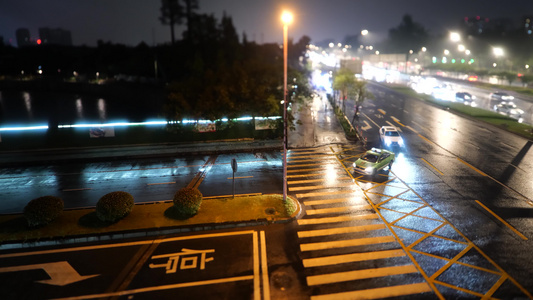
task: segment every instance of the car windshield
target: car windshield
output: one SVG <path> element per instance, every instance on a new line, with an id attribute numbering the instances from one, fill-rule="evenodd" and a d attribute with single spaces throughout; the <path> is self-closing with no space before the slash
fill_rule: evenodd
<path id="1" fill-rule="evenodd" d="M 388 131 L 384 133 L 386 134 L 384 135 L 389 136 L 399 136 L 399 133 L 395 131 Z"/>
<path id="2" fill-rule="evenodd" d="M 374 163 L 378 160 L 378 156 L 374 154 L 366 153 L 368 154 L 366 154 L 362 157 L 362 161 L 363 160 Z"/>

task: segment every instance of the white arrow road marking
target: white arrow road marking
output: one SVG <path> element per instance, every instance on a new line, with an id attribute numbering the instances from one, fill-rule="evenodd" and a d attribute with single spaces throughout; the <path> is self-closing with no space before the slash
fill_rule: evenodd
<path id="1" fill-rule="evenodd" d="M 61 261 L 59 262 L 54 262 L 39 264 L 19 266 L 7 267 L 0 268 L 0 273 L 23 271 L 30 270 L 39 269 L 43 269 L 50 277 L 50 279 L 38 281 L 40 283 L 59 286 L 63 286 L 97 276 L 100 274 L 92 275 L 82 276 L 66 261 Z"/>
<path id="2" fill-rule="evenodd" d="M 363 121 L 365 125 L 365 126 L 361 128 L 363 131 L 366 131 L 372 128 L 372 126 L 368 124 L 369 123 L 365 120 Z"/>

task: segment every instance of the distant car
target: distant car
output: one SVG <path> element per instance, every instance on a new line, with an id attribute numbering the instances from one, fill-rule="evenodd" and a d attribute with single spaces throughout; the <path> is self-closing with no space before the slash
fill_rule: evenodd
<path id="1" fill-rule="evenodd" d="M 477 81 L 478 81 L 478 76 L 474 75 L 470 75 L 472 76 L 469 76 L 467 80 L 472 82 Z"/>
<path id="2" fill-rule="evenodd" d="M 494 111 L 495 111 L 501 114 L 506 115 L 512 118 L 516 119 L 520 121 L 522 120 L 522 116 L 524 113 L 524 111 L 516 106 L 513 102 L 502 102 L 494 106 Z"/>
<path id="3" fill-rule="evenodd" d="M 514 96 L 508 94 L 504 92 L 494 92 L 489 95 L 491 101 L 510 101 L 514 100 Z"/>
<path id="4" fill-rule="evenodd" d="M 476 97 L 467 92 L 457 92 L 455 95 L 455 101 L 470 106 L 475 107 L 478 105 L 473 101 L 475 98 Z"/>
<path id="5" fill-rule="evenodd" d="M 384 126 L 379 129 L 380 138 L 381 142 L 387 147 L 392 147 L 394 146 L 403 147 L 404 143 L 402 138 L 396 127 L 390 126 Z"/>
<path id="6" fill-rule="evenodd" d="M 387 172 L 390 172 L 395 156 L 394 152 L 383 149 L 371 148 L 373 149 L 369 150 L 359 158 L 353 163 L 354 171 L 358 173 L 374 176 L 379 172 L 387 168 Z"/>
<path id="7" fill-rule="evenodd" d="M 441 85 L 433 87 L 431 95 L 436 99 L 440 100 L 449 101 L 453 101 L 454 99 L 455 94 L 451 86 L 447 84 L 441 84 Z"/>

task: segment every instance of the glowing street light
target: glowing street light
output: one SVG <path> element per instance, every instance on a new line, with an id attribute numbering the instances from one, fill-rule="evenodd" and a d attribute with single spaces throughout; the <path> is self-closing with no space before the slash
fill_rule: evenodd
<path id="1" fill-rule="evenodd" d="M 450 32 L 450 40 L 453 42 L 459 42 L 461 39 L 461 37 L 459 33 L 455 32 Z"/>
<path id="2" fill-rule="evenodd" d="M 496 57 L 500 57 L 504 55 L 504 50 L 502 48 L 498 47 L 494 47 L 493 49 L 493 53 Z"/>
<path id="3" fill-rule="evenodd" d="M 284 11 L 282 14 L 281 19 L 283 23 L 283 35 L 284 67 L 284 97 L 283 106 L 284 104 L 283 113 L 283 130 L 284 134 L 283 143 L 283 201 L 286 201 L 287 193 L 287 97 L 288 93 L 287 88 L 287 72 L 288 40 L 288 25 L 292 23 L 293 16 L 289 11 Z"/>
<path id="4" fill-rule="evenodd" d="M 365 36 L 368 35 L 369 31 L 368 33 L 368 30 L 365 29 L 361 31 L 361 35 Z"/>

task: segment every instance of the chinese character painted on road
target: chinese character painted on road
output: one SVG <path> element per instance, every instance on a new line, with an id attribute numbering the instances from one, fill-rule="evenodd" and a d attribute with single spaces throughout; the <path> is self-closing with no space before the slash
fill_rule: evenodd
<path id="1" fill-rule="evenodd" d="M 198 261 L 199 263 L 199 267 L 201 270 L 205 269 L 205 263 L 215 260 L 211 257 L 207 258 L 207 253 L 213 253 L 216 251 L 213 249 L 201 250 L 197 250 L 182 248 L 182 252 L 154 256 L 150 259 L 168 258 L 167 262 L 163 264 L 150 264 L 149 267 L 152 268 L 165 268 L 167 274 L 171 273 L 175 273 L 179 267 L 180 270 L 198 268 Z"/>

